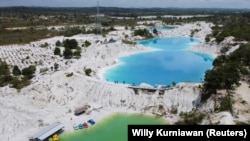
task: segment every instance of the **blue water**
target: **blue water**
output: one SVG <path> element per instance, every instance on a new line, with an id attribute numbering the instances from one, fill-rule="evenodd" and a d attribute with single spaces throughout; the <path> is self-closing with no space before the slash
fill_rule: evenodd
<path id="1" fill-rule="evenodd" d="M 185 49 L 200 41 L 194 38 L 188 37 L 181 37 L 174 37 L 156 38 L 140 41 L 137 42 L 140 44 L 157 49 L 157 50 L 151 52 L 147 52 L 135 54 L 127 56 L 119 57 L 120 63 L 106 70 L 103 75 L 104 79 L 112 82 L 117 81 L 121 83 L 133 84 L 138 85 L 142 83 L 147 83 L 153 85 L 171 85 L 174 81 L 175 83 L 182 82 L 199 82 L 203 80 L 205 72 L 207 69 L 211 68 L 213 59 L 211 55 L 198 52 L 192 52 Z"/>

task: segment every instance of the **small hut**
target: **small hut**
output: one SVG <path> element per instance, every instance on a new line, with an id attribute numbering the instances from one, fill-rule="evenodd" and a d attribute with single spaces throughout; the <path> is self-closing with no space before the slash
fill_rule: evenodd
<path id="1" fill-rule="evenodd" d="M 55 140 L 53 141 L 56 141 L 56 138 L 58 141 L 58 137 L 57 133 L 61 132 L 64 127 L 61 123 L 57 122 L 47 126 L 35 134 L 29 139 L 32 141 L 46 141 L 50 139 L 50 138 L 53 139 Z"/>

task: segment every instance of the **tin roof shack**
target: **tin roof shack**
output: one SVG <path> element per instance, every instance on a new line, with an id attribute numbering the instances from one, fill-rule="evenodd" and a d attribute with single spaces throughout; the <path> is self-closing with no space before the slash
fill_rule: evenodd
<path id="1" fill-rule="evenodd" d="M 42 129 L 30 138 L 30 141 L 44 141 L 48 139 L 50 137 L 57 133 L 61 132 L 64 127 L 62 124 L 57 122 L 58 123 L 54 123 Z"/>

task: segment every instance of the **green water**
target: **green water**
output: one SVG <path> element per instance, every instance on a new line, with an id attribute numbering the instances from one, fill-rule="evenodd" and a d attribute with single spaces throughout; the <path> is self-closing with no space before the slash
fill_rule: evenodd
<path id="1" fill-rule="evenodd" d="M 166 121 L 161 118 L 153 116 L 147 116 L 140 114 L 132 114 L 120 113 L 116 113 L 109 116 L 107 117 L 102 120 L 97 122 L 93 125 L 88 128 L 83 129 L 75 130 L 71 132 L 66 132 L 60 135 L 60 141 L 127 141 L 127 125 L 130 124 L 168 124 Z"/>

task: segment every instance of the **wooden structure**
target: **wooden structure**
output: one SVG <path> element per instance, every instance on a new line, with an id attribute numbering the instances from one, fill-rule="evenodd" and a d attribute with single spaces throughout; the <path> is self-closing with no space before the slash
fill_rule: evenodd
<path id="1" fill-rule="evenodd" d="M 44 128 L 38 132 L 29 139 L 32 141 L 47 141 L 51 136 L 54 139 L 59 139 L 56 137 L 57 135 L 56 133 L 60 132 L 64 127 L 61 123 L 57 122 L 57 123 L 52 124 Z"/>

